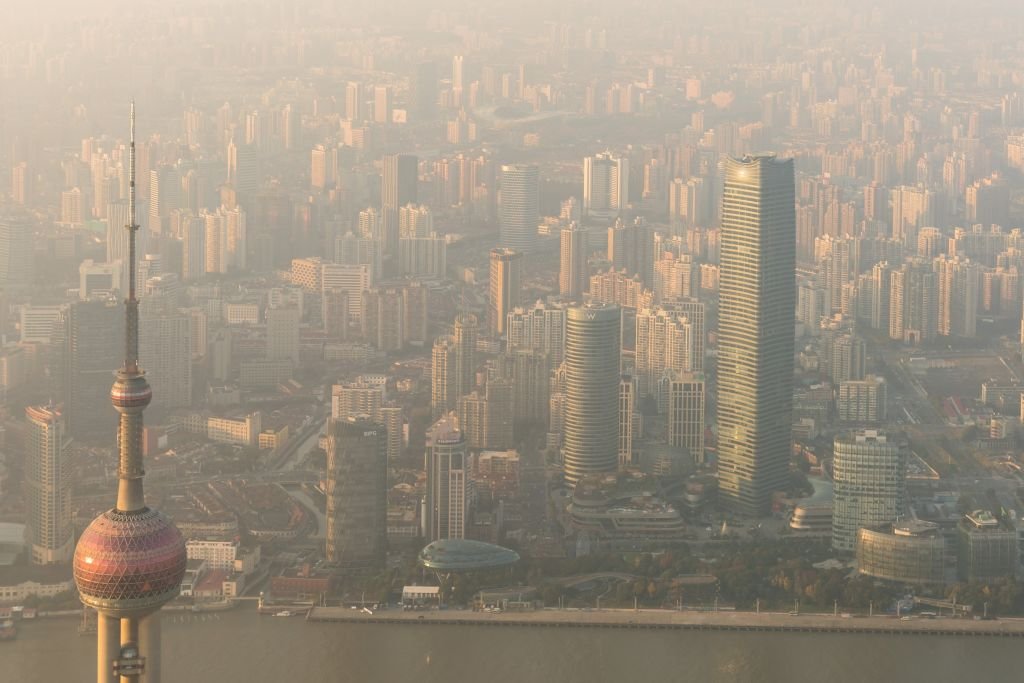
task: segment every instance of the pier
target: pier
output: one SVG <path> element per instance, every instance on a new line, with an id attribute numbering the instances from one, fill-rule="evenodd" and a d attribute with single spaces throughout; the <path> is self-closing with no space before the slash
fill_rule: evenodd
<path id="1" fill-rule="evenodd" d="M 846 617 L 818 614 L 806 614 L 735 612 L 700 612 L 692 611 L 608 609 L 598 610 L 576 609 L 563 610 L 555 609 L 495 613 L 464 610 L 403 611 L 399 609 L 383 610 L 371 614 L 342 607 L 314 607 L 308 612 L 307 621 L 382 624 L 501 626 L 521 627 L 666 629 L 712 631 L 811 632 L 913 635 L 1024 637 L 1024 619 L 978 620 L 962 618 L 912 618 L 906 620 L 891 616 L 852 616 Z"/>

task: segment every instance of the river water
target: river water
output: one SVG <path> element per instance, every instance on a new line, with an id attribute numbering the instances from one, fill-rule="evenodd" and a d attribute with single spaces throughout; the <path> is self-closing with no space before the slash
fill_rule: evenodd
<path id="1" fill-rule="evenodd" d="M 214 614 L 164 613 L 164 678 L 165 683 L 325 681 L 348 683 L 456 683 L 486 681 L 490 683 L 581 683 L 669 681 L 785 683 L 801 682 L 857 683 L 970 681 L 993 682 L 1021 680 L 1021 639 L 1011 638 L 830 634 L 750 633 L 526 627 L 493 627 L 307 623 L 300 618 L 259 617 L 249 608 Z M 95 637 L 78 637 L 74 619 L 52 619 L 23 624 L 16 642 L 0 643 L 0 680 L 4 683 L 86 683 L 94 680 Z"/>

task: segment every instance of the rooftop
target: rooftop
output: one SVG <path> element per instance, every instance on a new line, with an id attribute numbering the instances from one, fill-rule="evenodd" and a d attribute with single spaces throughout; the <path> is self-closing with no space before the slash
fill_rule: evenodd
<path id="1" fill-rule="evenodd" d="M 512 565 L 520 559 L 518 553 L 506 548 L 489 543 L 460 539 L 442 539 L 428 545 L 419 553 L 419 562 L 424 568 L 445 571 L 468 571 L 488 569 Z"/>

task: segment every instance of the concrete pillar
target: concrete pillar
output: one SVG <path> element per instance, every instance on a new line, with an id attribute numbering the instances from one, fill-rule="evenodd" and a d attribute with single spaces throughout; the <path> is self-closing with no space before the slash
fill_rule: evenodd
<path id="1" fill-rule="evenodd" d="M 121 618 L 120 631 L 120 645 L 122 648 L 125 644 L 132 643 L 138 645 L 138 619 L 134 617 Z M 134 676 L 126 676 L 122 675 L 120 678 L 120 683 L 134 683 L 138 678 Z"/>
<path id="2" fill-rule="evenodd" d="M 139 683 L 159 683 L 161 679 L 161 616 L 159 611 L 141 619 L 138 629 L 140 652 L 146 659 L 145 671 L 139 679 Z"/>
<path id="3" fill-rule="evenodd" d="M 117 680 L 113 673 L 113 662 L 119 655 L 120 643 L 119 620 L 115 617 L 99 614 L 97 620 L 97 683 L 116 683 Z"/>

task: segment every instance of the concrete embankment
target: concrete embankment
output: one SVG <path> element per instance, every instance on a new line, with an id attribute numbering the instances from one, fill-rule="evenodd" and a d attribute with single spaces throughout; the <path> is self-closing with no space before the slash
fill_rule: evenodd
<path id="1" fill-rule="evenodd" d="M 738 631 L 751 631 L 900 634 L 907 635 L 944 635 L 1024 637 L 1024 619 L 977 620 L 962 618 L 913 618 L 906 620 L 891 616 L 845 617 L 817 614 L 790 615 L 785 613 L 715 612 L 610 609 L 598 610 L 563 610 L 549 609 L 521 612 L 478 612 L 463 610 L 438 610 L 418 611 L 384 610 L 368 614 L 362 611 L 339 607 L 313 607 L 307 617 L 307 621 L 384 624 L 564 627 L 587 628 L 624 628 Z"/>

